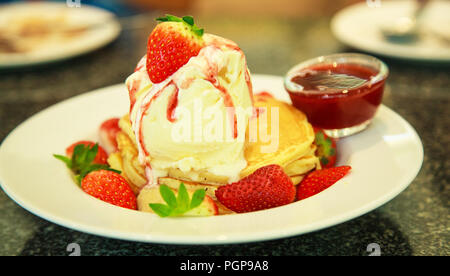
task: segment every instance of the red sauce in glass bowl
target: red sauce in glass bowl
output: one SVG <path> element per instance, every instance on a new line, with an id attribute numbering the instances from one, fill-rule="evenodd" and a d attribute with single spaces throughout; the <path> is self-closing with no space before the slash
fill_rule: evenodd
<path id="1" fill-rule="evenodd" d="M 285 87 L 289 94 L 292 101 L 293 105 L 302 111 L 306 114 L 310 123 L 317 127 L 325 129 L 341 129 L 355 126 L 363 123 L 369 120 L 374 116 L 376 111 L 382 100 L 385 78 L 377 80 L 373 79 L 380 73 L 372 68 L 363 65 L 348 63 L 338 64 L 335 63 L 331 64 L 320 64 L 310 66 L 288 75 L 291 85 Z M 291 88 L 295 86 L 295 90 Z"/>

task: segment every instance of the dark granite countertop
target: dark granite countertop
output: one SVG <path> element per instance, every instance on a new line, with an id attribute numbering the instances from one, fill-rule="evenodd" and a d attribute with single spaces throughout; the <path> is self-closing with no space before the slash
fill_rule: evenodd
<path id="1" fill-rule="evenodd" d="M 333 227 L 312 233 L 284 239 L 264 242 L 234 245 L 196 246 L 147 244 L 123 241 L 95 236 L 64 228 L 33 215 L 13 202 L 4 192 L 0 190 L 0 255 L 68 255 L 66 248 L 69 243 L 77 243 L 81 245 L 83 255 L 225 255 L 229 256 L 256 255 L 368 255 L 367 244 L 379 243 L 382 255 L 450 255 L 450 184 L 450 163 L 448 158 L 450 145 L 450 67 L 412 63 L 383 58 L 391 70 L 383 103 L 404 117 L 415 128 L 422 140 L 425 154 L 422 169 L 416 178 L 407 189 L 390 202 L 360 217 Z M 134 68 L 137 61 L 144 53 L 149 29 L 125 30 L 115 42 L 100 50 L 77 58 L 45 66 L 12 72 L 0 71 L 0 142 L 19 124 L 37 112 L 64 99 L 99 88 L 123 82 Z M 246 53 L 249 67 L 253 73 L 282 75 L 293 65 L 303 60 L 321 55 L 352 50 L 346 48 L 335 40 L 329 30 L 329 18 L 289 19 L 245 18 L 206 18 L 198 18 L 198 24 L 205 27 L 207 32 L 220 34 L 237 42 Z"/>

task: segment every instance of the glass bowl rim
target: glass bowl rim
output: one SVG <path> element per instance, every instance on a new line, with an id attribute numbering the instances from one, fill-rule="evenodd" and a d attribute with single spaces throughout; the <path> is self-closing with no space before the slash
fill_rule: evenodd
<path id="1" fill-rule="evenodd" d="M 284 77 L 284 85 L 286 89 L 291 90 L 297 90 L 295 89 L 289 89 L 292 78 L 294 74 L 303 69 L 316 64 L 323 64 L 332 63 L 334 59 L 340 64 L 346 64 L 345 60 L 340 62 L 339 59 L 344 59 L 359 58 L 364 60 L 368 62 L 371 67 L 378 71 L 378 74 L 370 79 L 367 83 L 374 84 L 378 82 L 386 79 L 389 73 L 388 66 L 381 60 L 373 56 L 359 53 L 334 53 L 336 54 L 324 55 L 320 56 L 309 59 L 301 62 L 293 66 Z M 369 65 L 365 63 L 361 65 Z"/>

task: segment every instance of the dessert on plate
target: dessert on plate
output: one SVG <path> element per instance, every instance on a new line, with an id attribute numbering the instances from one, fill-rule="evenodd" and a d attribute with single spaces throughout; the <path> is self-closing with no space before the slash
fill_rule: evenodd
<path id="1" fill-rule="evenodd" d="M 192 17 L 186 16 L 182 18 L 166 15 L 150 34 L 146 55 L 139 61 L 135 70 L 126 81 L 131 106 L 122 117 L 107 121 L 100 128 L 101 145 L 109 150 L 107 174 L 121 174 L 119 183 L 128 182 L 126 203 L 141 211 L 154 212 L 161 216 L 202 216 L 249 212 L 276 207 L 293 202 L 298 198 L 305 198 L 319 192 L 335 182 L 349 171 L 350 167 L 321 169 L 321 159 L 335 155 L 335 143 L 317 143 L 316 135 L 320 133 L 321 141 L 326 140 L 320 130 L 314 130 L 304 113 L 287 103 L 277 100 L 267 92 L 253 91 L 251 77 L 243 51 L 233 41 L 214 35 L 206 33 L 195 25 Z M 82 183 L 93 172 L 81 169 L 86 174 L 79 177 Z M 135 202 L 129 199 L 129 189 L 136 195 Z M 107 189 L 105 184 L 97 190 Z M 297 188 L 301 182 L 303 189 Z"/>

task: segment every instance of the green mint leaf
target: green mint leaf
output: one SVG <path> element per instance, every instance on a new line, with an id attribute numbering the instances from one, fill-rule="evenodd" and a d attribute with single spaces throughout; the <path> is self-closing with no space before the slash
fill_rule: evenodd
<path id="1" fill-rule="evenodd" d="M 189 209 L 193 209 L 199 206 L 203 201 L 205 197 L 206 193 L 207 192 L 203 189 L 199 189 L 195 191 L 192 197 L 191 203 L 190 204 Z"/>
<path id="2" fill-rule="evenodd" d="M 161 217 L 167 217 L 171 215 L 173 209 L 166 205 L 162 204 L 154 203 L 150 203 L 149 206 L 155 213 Z"/>
<path id="3" fill-rule="evenodd" d="M 54 154 L 53 156 L 58 159 L 64 162 L 69 169 L 72 169 L 72 160 L 65 156 Z"/>
<path id="4" fill-rule="evenodd" d="M 157 20 L 155 21 L 166 22 L 168 21 L 167 17 L 160 17 L 155 19 Z"/>
<path id="5" fill-rule="evenodd" d="M 178 206 L 176 197 L 173 191 L 166 185 L 160 185 L 159 190 L 162 197 L 167 204 L 171 209 L 176 209 L 177 207 Z"/>
<path id="6" fill-rule="evenodd" d="M 199 189 L 194 192 L 193 196 L 191 201 L 187 190 L 184 183 L 180 183 L 178 190 L 178 194 L 176 197 L 174 192 L 166 185 L 160 185 L 159 191 L 163 199 L 167 204 L 151 203 L 149 205 L 154 212 L 161 217 L 175 216 L 179 216 L 185 213 L 194 208 L 198 207 L 203 201 L 206 195 L 206 191 L 203 189 Z"/>
<path id="7" fill-rule="evenodd" d="M 194 20 L 192 16 L 185 16 L 181 18 L 183 19 L 183 21 L 192 26 L 194 26 Z"/>
<path id="8" fill-rule="evenodd" d="M 177 199 L 178 211 L 183 213 L 189 211 L 190 201 L 189 195 L 185 186 L 184 183 L 180 183 L 180 186 L 179 186 Z"/>

